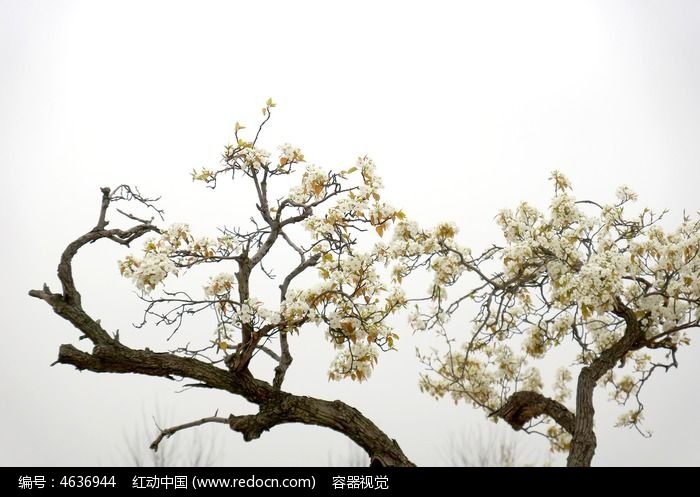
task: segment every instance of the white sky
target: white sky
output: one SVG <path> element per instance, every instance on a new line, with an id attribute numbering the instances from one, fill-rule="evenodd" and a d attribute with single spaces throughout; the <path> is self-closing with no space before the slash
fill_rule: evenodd
<path id="1" fill-rule="evenodd" d="M 95 225 L 100 186 L 130 183 L 162 195 L 169 221 L 189 221 L 200 233 L 249 215 L 230 188 L 217 198 L 189 180 L 191 168 L 215 164 L 236 120 L 253 125 L 263 102 L 271 96 L 280 104 L 263 141 L 269 149 L 286 140 L 302 147 L 308 159 L 324 167 L 345 168 L 357 155 L 370 154 L 378 163 L 386 185 L 385 198 L 424 224 L 448 218 L 459 223 L 463 242 L 478 249 L 498 238 L 493 218 L 499 209 L 526 199 L 546 207 L 549 172 L 556 167 L 568 173 L 580 198 L 610 198 L 618 184 L 628 183 L 652 209 L 672 208 L 672 219 L 700 210 L 698 161 L 700 157 L 700 3 L 691 1 L 479 2 L 179 2 L 0 1 L 0 219 L 5 241 L 0 247 L 0 260 L 5 261 L 0 303 L 5 319 L 3 346 L 0 350 L 0 396 L 5 405 L 0 414 L 0 465 L 77 465 L 118 463 L 125 433 L 134 432 L 144 413 L 165 406 L 171 421 L 182 422 L 214 412 L 250 412 L 243 401 L 210 391 L 175 394 L 176 385 L 160 379 L 78 373 L 68 366 L 49 367 L 60 343 L 76 343 L 77 333 L 25 292 L 46 282 L 56 287 L 55 265 L 66 243 Z M 440 465 L 451 437 L 487 427 L 482 414 L 468 406 L 434 401 L 418 392 L 412 336 L 400 341 L 401 352 L 384 357 L 371 381 L 363 385 L 326 382 L 330 350 L 313 334 L 294 344 L 295 364 L 287 386 L 294 392 L 346 400 L 382 426 L 418 465 Z M 657 377 L 646 393 L 647 421 L 655 436 L 646 441 L 634 432 L 612 428 L 618 412 L 599 398 L 597 464 L 700 464 L 697 380 L 700 370 L 698 345 L 680 352 L 680 369 Z M 248 444 L 223 427 L 210 431 L 224 445 L 221 464 L 323 464 L 349 449 L 342 436 L 317 428 L 285 425 Z M 105 324 L 135 337 L 128 324 L 138 319 L 139 305 L 114 264 L 125 252 L 99 243 L 77 257 L 76 274 L 88 310 Z M 545 457 L 546 443 L 523 436 L 523 443 Z M 142 331 L 134 343 L 147 343 L 151 331 Z"/>

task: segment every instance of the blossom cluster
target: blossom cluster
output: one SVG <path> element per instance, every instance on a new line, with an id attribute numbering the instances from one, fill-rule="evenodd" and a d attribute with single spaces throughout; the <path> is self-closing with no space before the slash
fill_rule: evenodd
<path id="1" fill-rule="evenodd" d="M 178 268 L 187 267 L 203 261 L 217 261 L 220 257 L 240 253 L 240 244 L 230 234 L 224 234 L 215 239 L 207 237 L 194 237 L 191 233 L 189 225 L 181 223 L 177 223 L 162 231 L 159 238 L 151 238 L 145 241 L 143 249 L 143 257 L 129 255 L 118 263 L 121 274 L 125 277 L 132 279 L 136 287 L 146 293 L 150 293 L 171 274 L 178 275 Z"/>
<path id="2" fill-rule="evenodd" d="M 194 265 L 226 261 L 234 270 L 212 275 L 203 286 L 204 300 L 193 299 L 192 304 L 198 302 L 197 312 L 206 306 L 214 310 L 217 322 L 214 343 L 225 352 L 237 348 L 244 335 L 269 339 L 280 333 L 299 333 L 304 326 L 312 324 L 323 328 L 336 353 L 328 373 L 331 379 L 349 378 L 361 381 L 369 377 L 381 351 L 393 348 L 398 336 L 389 323 L 389 317 L 408 303 L 398 278 L 387 282 L 381 269 L 391 256 L 388 246 L 382 243 L 359 245 L 358 234 L 367 231 L 375 232 L 381 238 L 392 226 L 405 221 L 405 214 L 381 200 L 382 180 L 372 159 L 360 156 L 350 168 L 339 172 L 329 171 L 308 162 L 300 149 L 288 143 L 278 146 L 278 161 L 255 140 L 246 142 L 238 133 L 245 128 L 236 122 L 235 144 L 225 146 L 220 169 L 205 168 L 192 173 L 193 180 L 203 181 L 214 188 L 222 175 L 242 173 L 258 197 L 258 206 L 268 206 L 261 222 L 256 220 L 252 230 L 225 230 L 216 238 L 194 237 L 186 224 L 174 225 L 146 243 L 140 256 L 130 255 L 120 262 L 121 274 L 132 279 L 137 287 L 148 293 L 165 284 L 167 276 Z M 250 294 L 252 274 L 235 269 L 237 264 L 251 264 L 251 258 L 256 251 L 267 252 L 266 239 L 287 245 L 302 255 L 302 260 L 312 258 L 316 262 L 310 266 L 320 276 L 317 284 L 296 286 L 292 272 L 280 302 L 268 306 Z M 272 178 L 283 174 L 294 186 L 274 201 L 267 197 Z M 453 236 L 457 229 L 453 227 L 441 231 L 443 238 Z M 306 229 L 301 236 L 287 224 L 298 224 Z M 265 109 L 266 117 L 272 107 L 268 103 Z M 167 297 L 158 300 L 168 302 Z"/>
<path id="3" fill-rule="evenodd" d="M 566 403 L 571 395 L 572 369 L 589 364 L 621 339 L 627 327 L 622 315 L 634 315 L 643 331 L 646 349 L 629 353 L 620 373 L 606 375 L 599 384 L 609 389 L 611 398 L 621 404 L 638 401 L 638 393 L 651 372 L 660 365 L 673 365 L 676 347 L 690 342 L 685 329 L 698 325 L 700 300 L 700 222 L 687 218 L 672 232 L 660 228 L 661 216 L 646 208 L 629 215 L 637 195 L 627 187 L 617 189 L 615 203 L 578 202 L 571 191 L 571 182 L 559 171 L 552 173 L 555 194 L 546 212 L 522 201 L 515 210 L 503 209 L 496 218 L 505 242 L 474 258 L 469 250 L 457 244 L 453 231 L 443 226 L 428 231 L 411 222 L 398 223 L 389 251 L 397 261 L 393 271 L 399 281 L 420 267 L 428 267 L 433 278 L 430 305 L 416 306 L 408 318 L 415 330 L 432 329 L 444 336 L 450 346 L 445 353 L 433 352 L 419 356 L 431 371 L 421 379 L 421 388 L 435 396 L 451 395 L 456 401 L 464 400 L 490 410 L 497 409 L 513 390 L 543 391 L 559 402 Z M 580 348 L 570 367 L 559 369 L 546 390 L 534 363 L 563 343 L 573 343 Z M 446 332 L 447 323 L 467 301 L 477 306 L 471 332 L 460 350 Z M 565 449 L 571 437 L 557 426 L 551 425 L 545 432 L 555 448 Z M 463 283 L 467 275 L 478 278 L 476 286 L 462 292 L 451 302 L 446 299 L 448 289 Z M 620 417 L 620 425 L 635 424 L 642 419 L 640 404 Z"/>

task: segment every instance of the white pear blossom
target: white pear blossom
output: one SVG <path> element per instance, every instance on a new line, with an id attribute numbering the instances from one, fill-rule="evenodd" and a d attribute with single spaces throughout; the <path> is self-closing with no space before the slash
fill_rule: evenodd
<path id="1" fill-rule="evenodd" d="M 263 149 L 251 146 L 243 148 L 240 153 L 240 156 L 246 168 L 252 171 L 256 172 L 269 163 L 270 153 Z"/>
<path id="2" fill-rule="evenodd" d="M 553 348 L 575 346 L 569 367 L 559 369 L 550 387 L 555 401 L 565 403 L 572 394 L 570 384 L 580 368 L 594 365 L 601 355 L 619 345 L 631 318 L 643 334 L 618 361 L 625 373 L 604 375 L 599 384 L 610 390 L 611 398 L 620 403 L 635 402 L 642 385 L 656 368 L 675 366 L 675 349 L 690 342 L 686 329 L 700 326 L 700 221 L 686 217 L 678 229 L 666 232 L 658 223 L 660 216 L 647 209 L 631 216 L 626 207 L 638 197 L 626 186 L 616 190 L 617 203 L 576 202 L 569 179 L 556 170 L 551 176 L 556 190 L 548 211 L 541 212 L 523 201 L 514 210 L 504 209 L 495 217 L 506 242 L 492 247 L 475 257 L 452 237 L 440 237 L 437 229 L 424 229 L 409 220 L 398 223 L 386 254 L 397 262 L 392 270 L 393 280 L 401 282 L 418 268 L 427 267 L 433 280 L 428 291 L 429 304 L 418 306 L 408 316 L 414 330 L 433 329 L 446 340 L 447 350 L 418 355 L 431 372 L 421 377 L 421 388 L 438 397 L 446 395 L 492 410 L 498 408 L 513 390 L 547 391 L 536 366 L 529 363 L 545 359 Z M 468 335 L 461 351 L 456 338 L 445 330 L 447 322 L 471 300 L 478 305 L 472 335 Z M 556 450 L 566 450 L 572 438 L 558 425 L 552 424 L 545 430 Z M 469 276 L 479 282 L 477 288 L 461 293 L 451 302 L 445 296 Z M 641 407 L 624 415 L 621 425 L 637 424 L 641 419 Z"/>
<path id="3" fill-rule="evenodd" d="M 229 273 L 222 273 L 210 278 L 208 283 L 204 288 L 204 292 L 207 297 L 217 297 L 229 294 L 236 283 L 235 276 Z"/>
<path id="4" fill-rule="evenodd" d="M 157 285 L 163 281 L 169 273 L 176 273 L 176 267 L 166 254 L 150 252 L 146 252 L 143 259 L 139 260 L 132 257 L 128 257 L 123 261 L 120 262 L 120 269 L 123 276 L 131 278 L 138 289 L 142 290 L 146 293 L 153 291 Z"/>
<path id="5" fill-rule="evenodd" d="M 290 143 L 285 143 L 278 148 L 280 153 L 280 163 L 283 165 L 293 161 L 298 162 L 304 161 L 304 156 L 300 149 L 296 147 L 293 147 Z"/>

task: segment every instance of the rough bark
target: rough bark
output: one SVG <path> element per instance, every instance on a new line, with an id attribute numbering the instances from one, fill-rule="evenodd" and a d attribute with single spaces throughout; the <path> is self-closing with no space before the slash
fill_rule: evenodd
<path id="1" fill-rule="evenodd" d="M 572 439 L 571 447 L 567 461 L 567 465 L 571 467 L 590 466 L 597 444 L 594 428 L 594 419 L 595 411 L 593 401 L 593 394 L 598 380 L 624 358 L 628 352 L 638 348 L 638 342 L 644 338 L 644 333 L 633 311 L 617 299 L 614 310 L 615 314 L 624 319 L 626 327 L 623 336 L 609 348 L 605 350 L 587 366 L 581 369 L 578 379 L 576 397 L 576 407 L 575 426 Z"/>
<path id="2" fill-rule="evenodd" d="M 644 338 L 644 333 L 633 311 L 617 299 L 614 312 L 625 321 L 626 327 L 623 336 L 609 348 L 605 350 L 588 365 L 582 368 L 578 377 L 576 395 L 576 413 L 572 413 L 563 405 L 536 392 L 522 391 L 514 393 L 501 408 L 491 414 L 509 423 L 515 430 L 519 430 L 532 419 L 544 414 L 550 417 L 572 436 L 571 446 L 566 464 L 571 467 L 590 466 L 597 444 L 594 428 L 595 411 L 593 401 L 593 394 L 599 379 L 611 369 L 631 351 L 639 348 Z"/>
<path id="3" fill-rule="evenodd" d="M 204 385 L 238 395 L 259 406 L 259 412 L 251 415 L 229 415 L 229 425 L 233 430 L 241 433 L 246 441 L 259 438 L 263 432 L 281 424 L 300 423 L 330 428 L 347 436 L 365 450 L 374 464 L 380 463 L 384 466 L 410 466 L 414 465 L 405 455 L 396 441 L 389 437 L 371 421 L 354 408 L 338 400 L 332 401 L 290 394 L 276 389 L 268 383 L 255 378 L 246 371 L 235 374 L 195 359 L 179 357 L 173 354 L 131 349 L 116 342 L 93 347 L 92 353 L 81 351 L 71 345 L 61 345 L 57 363 L 74 365 L 79 370 L 115 373 L 134 373 L 168 378 L 183 377 L 194 379 Z"/>
<path id="4" fill-rule="evenodd" d="M 340 401 L 331 401 L 290 394 L 281 390 L 281 380 L 292 359 L 286 356 L 274 385 L 253 377 L 246 366 L 249 351 L 241 352 L 243 360 L 227 370 L 199 360 L 170 353 L 130 348 L 109 335 L 82 307 L 80 295 L 73 279 L 72 260 L 80 248 L 89 243 L 105 238 L 126 245 L 143 234 L 159 230 L 148 222 L 143 222 L 128 230 L 107 230 L 106 211 L 110 203 L 110 190 L 104 187 L 98 226 L 69 244 L 62 254 L 58 268 L 58 276 L 62 286 L 62 293 L 53 293 L 46 284 L 41 290 L 31 290 L 28 295 L 45 301 L 55 313 L 68 321 L 93 344 L 91 352 L 82 351 L 70 344 L 61 345 L 56 363 L 72 365 L 78 369 L 102 373 L 133 373 L 172 379 L 185 377 L 195 380 L 202 386 L 221 390 L 244 398 L 259 407 L 258 413 L 247 415 L 229 415 L 228 422 L 230 428 L 242 434 L 246 441 L 255 439 L 275 426 L 287 423 L 301 423 L 329 428 L 344 434 L 364 449 L 369 455 L 373 465 L 392 466 L 414 466 L 396 442 L 356 409 Z M 264 246 L 256 256 L 270 248 Z"/>
<path id="5" fill-rule="evenodd" d="M 553 419 L 569 433 L 573 433 L 575 424 L 575 416 L 564 406 L 560 403 L 536 392 L 528 391 L 520 391 L 513 394 L 503 406 L 491 414 L 491 415 L 502 419 L 511 425 L 516 431 L 522 429 L 523 426 L 531 420 L 541 415 L 547 415 Z"/>

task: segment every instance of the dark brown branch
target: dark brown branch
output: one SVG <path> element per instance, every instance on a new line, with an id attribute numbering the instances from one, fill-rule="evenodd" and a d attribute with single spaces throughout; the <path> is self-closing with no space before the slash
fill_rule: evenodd
<path id="1" fill-rule="evenodd" d="M 522 429 L 524 425 L 540 415 L 546 415 L 550 417 L 569 433 L 573 435 L 575 423 L 575 415 L 560 403 L 552 399 L 532 391 L 520 391 L 513 394 L 503 406 L 489 415 L 503 419 L 516 430 Z"/>
<path id="2" fill-rule="evenodd" d="M 92 243 L 102 238 L 107 238 L 118 243 L 128 246 L 132 241 L 151 231 L 158 231 L 158 228 L 150 224 L 140 224 L 127 230 L 114 229 L 110 230 L 104 229 L 107 224 L 106 213 L 111 200 L 109 187 L 101 187 L 102 197 L 98 222 L 95 228 L 77 239 L 68 245 L 62 254 L 58 268 L 58 276 L 63 288 L 63 299 L 69 304 L 81 305 L 81 297 L 75 286 L 72 271 L 72 260 L 79 249 L 88 243 Z M 149 199 L 142 199 L 139 195 L 137 199 L 143 203 Z"/>
<path id="3" fill-rule="evenodd" d="M 105 238 L 109 239 L 123 245 L 128 245 L 134 240 L 140 237 L 147 232 L 158 231 L 158 228 L 152 225 L 138 225 L 126 230 L 122 230 L 118 229 L 91 231 L 80 237 L 68 245 L 62 254 L 57 273 L 63 288 L 63 297 L 68 304 L 81 305 L 81 297 L 75 286 L 72 271 L 72 260 L 80 248 L 89 243 L 92 243 L 100 239 Z"/>
<path id="4" fill-rule="evenodd" d="M 94 372 L 135 373 L 168 378 L 185 377 L 194 379 L 208 386 L 242 396 L 247 400 L 260 406 L 259 414 L 242 416 L 230 416 L 228 421 L 231 428 L 243 434 L 245 440 L 249 441 L 260 437 L 262 433 L 277 425 L 289 423 L 300 423 L 326 427 L 344 434 L 364 449 L 373 460 L 381 461 L 383 465 L 402 466 L 414 466 L 395 441 L 390 438 L 370 420 L 355 409 L 340 401 L 330 401 L 303 396 L 299 396 L 276 390 L 270 384 L 254 378 L 247 372 L 235 375 L 214 366 L 195 359 L 179 357 L 169 353 L 158 353 L 147 350 L 133 350 L 119 343 L 94 347 L 92 354 L 81 351 L 70 345 L 61 345 L 57 363 L 73 365 L 80 370 L 89 370 Z"/>
<path id="5" fill-rule="evenodd" d="M 83 332 L 84 336 L 91 340 L 95 345 L 100 344 L 111 343 L 115 341 L 97 320 L 92 319 L 79 305 L 71 304 L 67 303 L 62 295 L 47 292 L 48 288 L 45 285 L 45 290 L 41 291 L 35 290 L 30 291 L 29 295 L 46 301 L 52 308 L 55 313 L 68 321 L 78 329 Z"/>
<path id="6" fill-rule="evenodd" d="M 637 348 L 638 341 L 644 339 L 644 333 L 633 310 L 623 304 L 621 300 L 617 297 L 613 313 L 625 320 L 626 327 L 623 336 L 610 347 L 604 351 L 587 366 L 583 367 L 579 374 L 576 395 L 576 420 L 570 452 L 567 461 L 567 466 L 590 466 L 597 444 L 594 428 L 594 419 L 595 411 L 593 403 L 593 392 L 599 379 L 625 357 L 628 352 Z"/>
<path id="7" fill-rule="evenodd" d="M 350 438 L 367 452 L 374 463 L 383 466 L 415 466 L 405 456 L 396 442 L 385 435 L 377 426 L 355 409 L 340 401 L 329 401 L 302 396 L 298 396 L 280 392 L 273 401 L 262 405 L 259 412 L 254 415 L 237 416 L 231 415 L 229 419 L 230 428 L 241 433 L 246 441 L 259 438 L 262 433 L 275 426 L 286 423 L 301 423 L 329 428 L 344 434 Z"/>
<path id="8" fill-rule="evenodd" d="M 256 415 L 230 416 L 226 421 L 232 429 L 241 432 L 247 441 L 260 436 L 263 431 L 283 423 L 301 423 L 327 427 L 348 436 L 367 452 L 374 464 L 387 465 L 414 466 L 397 444 L 359 411 L 339 401 L 330 401 L 289 394 L 280 390 L 281 380 L 274 386 L 264 381 L 254 378 L 247 368 L 249 356 L 256 348 L 260 336 L 244 326 L 243 335 L 249 332 L 249 338 L 237 352 L 236 357 L 243 358 L 238 367 L 230 367 L 229 371 L 191 357 L 183 357 L 170 353 L 133 349 L 112 338 L 99 323 L 82 309 L 80 295 L 75 286 L 72 273 L 72 260 L 80 248 L 89 243 L 105 238 L 124 245 L 151 231 L 159 231 L 154 225 L 140 224 L 127 230 L 106 230 L 106 211 L 109 206 L 109 190 L 102 189 L 103 198 L 97 227 L 68 245 L 61 257 L 57 272 L 63 288 L 63 294 L 52 293 L 46 284 L 41 290 L 32 290 L 28 294 L 46 302 L 59 315 L 75 326 L 94 346 L 91 352 L 82 351 L 69 344 L 61 345 L 56 363 L 72 365 L 78 369 L 102 373 L 140 374 L 171 379 L 188 378 L 196 381 L 198 386 L 222 390 L 242 397 L 261 408 Z M 267 251 L 282 228 L 277 224 L 252 260 L 247 257 L 247 249 L 240 261 L 238 274 L 241 302 L 249 297 L 248 279 L 252 268 Z M 166 430 L 154 444 L 177 431 L 204 422 L 222 422 L 221 419 L 205 418 L 199 421 Z M 122 195 L 112 194 L 111 200 L 128 200 L 132 198 L 148 205 L 148 200 L 127 188 Z M 287 283 L 297 274 L 318 261 L 313 257 L 301 262 L 299 271 L 292 274 Z M 279 363 L 286 368 L 292 359 L 284 345 Z M 307 217 L 311 210 L 305 210 Z"/>
<path id="9" fill-rule="evenodd" d="M 248 375 L 232 376 L 225 370 L 197 359 L 182 357 L 173 354 L 133 349 L 116 342 L 104 345 L 96 345 L 91 353 L 82 351 L 69 344 L 61 345 L 57 362 L 74 366 L 80 370 L 87 370 L 100 373 L 133 373 L 166 378 L 185 377 L 196 380 L 210 387 L 239 395 L 254 403 L 265 401 L 270 396 L 257 389 L 254 378 Z"/>

